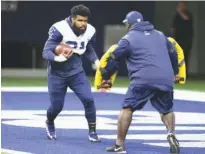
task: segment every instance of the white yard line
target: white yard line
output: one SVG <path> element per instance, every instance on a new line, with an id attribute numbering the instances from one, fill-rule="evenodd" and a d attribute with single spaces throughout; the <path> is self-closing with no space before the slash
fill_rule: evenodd
<path id="1" fill-rule="evenodd" d="M 1 152 L 3 152 L 11 154 L 33 154 L 31 153 L 20 151 L 13 150 L 5 149 L 1 148 Z"/>
<path id="2" fill-rule="evenodd" d="M 174 90 L 174 98 L 177 99 L 181 100 L 194 101 L 205 102 L 205 92 L 192 91 L 188 90 Z M 48 91 L 47 87 L 1 87 L 1 91 L 4 92 L 48 92 Z M 112 88 L 110 92 L 108 93 L 125 94 L 127 90 L 127 89 L 128 88 Z M 96 91 L 93 87 L 92 90 L 93 92 L 97 92 Z M 69 89 L 68 87 L 68 92 L 73 92 Z"/>

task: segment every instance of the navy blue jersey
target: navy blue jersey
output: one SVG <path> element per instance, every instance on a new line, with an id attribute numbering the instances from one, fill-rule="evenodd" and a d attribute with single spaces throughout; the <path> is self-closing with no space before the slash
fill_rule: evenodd
<path id="1" fill-rule="evenodd" d="M 43 58 L 47 60 L 48 60 L 48 73 L 50 74 L 57 75 L 63 77 L 68 77 L 79 73 L 83 71 L 82 62 L 82 55 L 84 55 L 92 62 L 93 62 L 98 59 L 93 47 L 93 43 L 95 42 L 95 34 L 96 30 L 95 29 L 92 25 L 88 24 L 86 29 L 84 33 L 80 35 L 77 35 L 74 31 L 73 27 L 72 26 L 70 17 L 69 17 L 52 25 L 50 29 L 49 30 L 49 37 L 45 44 L 43 51 Z M 74 53 L 67 61 L 63 62 L 56 62 L 54 61 L 55 53 L 55 47 L 61 43 L 65 43 L 72 47 Z"/>

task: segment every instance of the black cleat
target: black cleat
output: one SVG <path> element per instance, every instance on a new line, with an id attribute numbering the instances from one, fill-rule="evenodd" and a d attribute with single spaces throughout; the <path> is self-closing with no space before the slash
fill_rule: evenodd
<path id="1" fill-rule="evenodd" d="M 169 141 L 170 149 L 170 153 L 173 154 L 179 154 L 180 152 L 180 147 L 179 143 L 174 134 L 169 134 L 167 137 L 168 143 Z"/>
<path id="2" fill-rule="evenodd" d="M 53 124 L 49 124 L 46 120 L 45 124 L 46 126 L 46 134 L 48 139 L 51 140 L 56 140 L 55 126 L 53 122 Z"/>
<path id="3" fill-rule="evenodd" d="M 107 152 L 111 152 L 122 153 L 126 153 L 126 150 L 121 146 L 114 144 L 116 145 L 114 145 L 111 147 L 107 147 L 106 150 Z"/>

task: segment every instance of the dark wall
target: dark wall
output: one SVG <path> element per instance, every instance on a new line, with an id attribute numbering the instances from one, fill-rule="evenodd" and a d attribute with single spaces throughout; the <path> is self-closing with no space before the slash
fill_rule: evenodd
<path id="1" fill-rule="evenodd" d="M 37 1 L 33 2 L 18 2 L 18 8 L 16 12 L 2 12 L 1 21 L 2 25 L 2 67 L 31 67 L 31 51 L 32 47 L 35 47 L 37 51 L 37 63 L 38 63 L 37 67 L 41 67 L 40 61 L 42 60 L 41 55 L 42 49 L 48 35 L 48 29 L 52 24 L 69 16 L 71 7 L 78 4 L 84 4 L 90 8 L 92 14 L 89 21 L 95 27 L 97 31 L 97 35 L 96 50 L 99 57 L 103 54 L 104 34 L 103 30 L 105 25 L 110 24 L 117 24 L 121 23 L 125 16 L 129 11 L 134 9 L 139 11 L 144 14 L 145 19 L 151 21 L 153 24 L 154 18 L 154 14 L 155 2 L 136 2 L 132 1 L 126 2 L 121 1 L 117 2 L 107 1 L 102 2 L 94 1 L 90 2 L 86 1 L 80 2 L 79 1 L 75 2 L 64 1 L 60 2 L 54 1 L 48 1 L 42 2 Z M 8 58 L 12 58 L 12 60 L 8 61 Z M 16 56 L 11 57 L 11 54 Z"/>

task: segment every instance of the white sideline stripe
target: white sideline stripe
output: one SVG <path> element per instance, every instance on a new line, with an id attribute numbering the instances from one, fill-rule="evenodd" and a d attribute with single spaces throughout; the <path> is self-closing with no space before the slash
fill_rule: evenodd
<path id="1" fill-rule="evenodd" d="M 11 154 L 33 154 L 31 153 L 25 152 L 13 150 L 5 149 L 1 148 L 1 152 L 5 152 Z"/>
<path id="2" fill-rule="evenodd" d="M 174 97 L 175 99 L 191 101 L 196 101 L 205 102 L 205 92 L 192 91 L 188 90 L 176 90 L 178 89 L 174 90 Z M 1 91 L 4 92 L 48 92 L 48 88 L 46 87 L 1 87 Z M 107 92 L 110 93 L 125 94 L 127 90 L 127 88 L 112 88 L 111 91 Z M 94 92 L 98 92 L 95 90 L 96 89 L 92 87 L 92 91 Z M 72 92 L 68 87 L 67 93 L 68 92 Z"/>
<path id="3" fill-rule="evenodd" d="M 205 142 L 186 142 L 180 141 L 180 147 L 184 147 L 188 148 L 192 147 L 191 148 L 193 147 L 196 148 L 200 148 L 205 147 Z M 149 145 L 158 146 L 165 147 L 169 147 L 169 143 L 142 143 L 146 145 L 147 145 L 151 146 Z"/>

